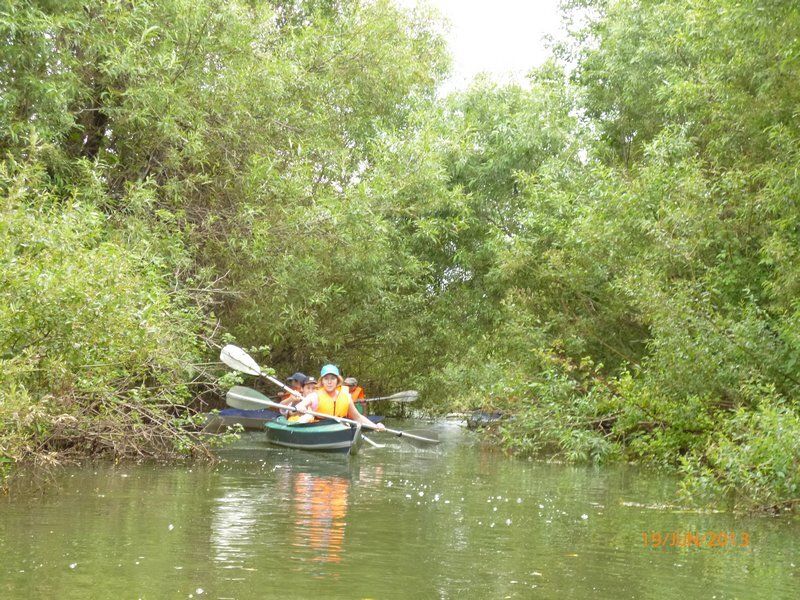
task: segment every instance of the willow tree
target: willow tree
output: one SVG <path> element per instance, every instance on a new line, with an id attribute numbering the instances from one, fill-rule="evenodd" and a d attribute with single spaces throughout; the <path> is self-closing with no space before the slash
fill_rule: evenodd
<path id="1" fill-rule="evenodd" d="M 796 42 L 800 11 L 788 3 L 648 1 L 576 1 L 586 25 L 571 48 L 578 99 L 574 111 L 588 127 L 581 141 L 587 155 L 582 168 L 541 170 L 526 179 L 527 222 L 534 226 L 517 237 L 517 251 L 530 260 L 509 259 L 509 266 L 520 265 L 518 281 L 533 300 L 523 305 L 534 323 L 547 322 L 545 342 L 557 352 L 552 368 L 534 375 L 525 387 L 533 400 L 507 441 L 527 449 L 548 447 L 574 458 L 596 458 L 624 453 L 661 464 L 685 465 L 688 491 L 724 490 L 739 493 L 742 505 L 778 506 L 795 504 L 798 418 L 796 365 L 798 360 L 796 284 L 797 208 L 791 199 L 796 196 L 797 88 L 790 83 L 800 68 Z M 540 226 L 555 227 L 556 237 L 542 237 Z"/>
<path id="2" fill-rule="evenodd" d="M 197 365 L 213 354 L 214 337 L 227 329 L 243 343 L 272 347 L 269 363 L 283 364 L 356 355 L 355 334 L 368 337 L 391 326 L 384 316 L 396 293 L 395 272 L 405 268 L 402 255 L 393 255 L 382 233 L 382 225 L 354 188 L 371 166 L 370 142 L 388 130 L 401 131 L 414 105 L 431 100 L 434 86 L 447 64 L 429 14 L 400 12 L 387 2 L 239 2 L 170 0 L 156 3 L 107 0 L 52 2 L 11 1 L 0 8 L 0 150 L 2 154 L 2 281 L 0 317 L 0 358 L 3 362 L 3 456 L 14 461 L 34 449 L 106 449 L 119 453 L 158 452 L 191 441 L 177 434 L 184 405 L 215 378 Z"/>

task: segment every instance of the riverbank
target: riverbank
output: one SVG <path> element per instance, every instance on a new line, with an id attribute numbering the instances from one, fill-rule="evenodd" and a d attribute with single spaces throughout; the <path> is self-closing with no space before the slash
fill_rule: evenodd
<path id="1" fill-rule="evenodd" d="M 655 402 L 626 396 L 623 385 L 612 387 L 608 380 L 582 384 L 564 379 L 561 386 L 530 385 L 517 391 L 525 394 L 534 386 L 540 397 L 527 399 L 510 395 L 479 410 L 475 423 L 492 443 L 513 455 L 542 458 L 576 464 L 611 465 L 621 463 L 636 463 L 647 469 L 673 473 L 679 478 L 675 492 L 676 501 L 699 507 L 719 507 L 740 512 L 783 514 L 800 510 L 800 420 L 793 408 L 774 396 L 760 395 L 749 407 L 727 408 L 690 400 L 686 402 Z"/>
<path id="2" fill-rule="evenodd" d="M 83 405 L 75 403 L 71 405 L 47 406 L 47 403 L 35 404 L 10 412 L 7 404 L 0 409 L 0 489 L 5 489 L 16 473 L 31 470 L 37 471 L 57 469 L 87 460 L 131 461 L 152 460 L 167 461 L 186 458 L 209 459 L 213 457 L 211 450 L 214 440 L 200 431 L 205 418 L 183 406 L 142 403 L 134 405 L 117 398 L 113 405 Z"/>
<path id="3" fill-rule="evenodd" d="M 455 413 L 450 416 L 475 429 L 484 441 L 512 455 L 565 463 L 608 465 L 634 462 L 652 471 L 672 473 L 677 476 L 673 500 L 689 506 L 775 514 L 796 513 L 800 505 L 797 495 L 797 470 L 792 470 L 800 430 L 788 411 L 732 414 L 707 430 L 692 429 L 693 446 L 687 450 L 676 443 L 688 434 L 682 427 L 635 422 L 617 405 L 600 412 L 596 405 L 571 401 L 565 407 L 551 398 L 551 402 L 511 402 L 498 411 L 499 402 L 482 410 Z M 81 418 L 72 413 L 49 414 L 40 407 L 30 406 L 27 412 L 8 413 L 6 405 L 0 444 L 0 485 L 5 488 L 16 469 L 57 469 L 86 460 L 138 461 L 150 459 L 168 461 L 189 458 L 210 459 L 213 447 L 233 441 L 235 436 L 211 437 L 200 432 L 206 416 L 179 405 L 129 405 L 119 400 L 113 407 L 73 408 Z M 727 430 L 734 441 L 718 435 Z M 419 418 L 427 413 L 414 411 Z"/>

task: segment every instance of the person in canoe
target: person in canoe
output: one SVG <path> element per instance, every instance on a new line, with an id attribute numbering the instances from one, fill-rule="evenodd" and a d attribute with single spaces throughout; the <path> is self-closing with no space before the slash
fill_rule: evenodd
<path id="1" fill-rule="evenodd" d="M 316 379 L 312 377 L 307 377 L 302 389 L 302 393 L 304 398 L 316 391 L 318 383 Z"/>
<path id="2" fill-rule="evenodd" d="M 307 396 L 296 406 L 300 411 L 308 409 L 317 412 L 350 419 L 379 430 L 386 429 L 381 423 L 374 424 L 357 410 L 349 393 L 343 385 L 343 380 L 337 367 L 331 363 L 322 367 L 320 379 L 321 385 L 313 392 Z M 314 420 L 313 415 L 302 415 L 299 422 L 310 422 Z"/>
<path id="3" fill-rule="evenodd" d="M 300 392 L 304 398 L 315 392 L 317 388 L 318 384 L 317 380 L 312 377 L 307 377 Z M 300 421 L 302 415 L 300 413 L 292 411 L 291 413 L 287 410 L 282 410 L 280 413 L 287 417 L 288 421 L 292 422 L 296 422 Z M 294 404 L 298 404 L 301 400 L 295 396 L 293 396 Z"/>
<path id="4" fill-rule="evenodd" d="M 365 393 L 362 387 L 358 385 L 358 380 L 354 377 L 349 377 L 344 379 L 344 385 L 348 387 L 349 391 L 357 410 L 362 414 L 367 414 L 367 407 L 366 403 L 362 401 L 365 397 Z"/>
<path id="5" fill-rule="evenodd" d="M 303 390 L 306 383 L 309 378 L 304 374 L 300 372 L 296 372 L 287 379 L 287 385 L 297 392 L 304 396 L 305 396 Z M 300 402 L 300 398 L 290 393 L 286 392 L 282 396 L 280 404 L 287 406 L 293 406 Z M 283 415 L 286 412 L 281 411 Z"/>

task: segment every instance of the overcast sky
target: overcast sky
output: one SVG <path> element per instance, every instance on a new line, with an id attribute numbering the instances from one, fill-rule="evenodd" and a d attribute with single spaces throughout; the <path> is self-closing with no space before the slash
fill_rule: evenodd
<path id="1" fill-rule="evenodd" d="M 440 11 L 451 22 L 447 37 L 453 59 L 453 74 L 450 81 L 445 85 L 446 90 L 465 88 L 475 75 L 481 72 L 489 72 L 498 82 L 510 79 L 521 80 L 527 71 L 543 62 L 548 55 L 544 39 L 547 34 L 556 35 L 561 27 L 557 0 L 422 0 Z M 398 4 L 405 7 L 415 6 L 419 0 L 394 0 Z"/>

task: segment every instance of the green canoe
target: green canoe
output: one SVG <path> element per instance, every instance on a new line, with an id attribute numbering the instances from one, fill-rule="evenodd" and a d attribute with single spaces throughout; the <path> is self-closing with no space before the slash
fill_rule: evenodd
<path id="1" fill-rule="evenodd" d="M 341 424 L 331 420 L 325 420 L 312 423 L 290 423 L 282 416 L 266 423 L 266 432 L 268 441 L 273 444 L 284 447 L 317 451 L 347 453 L 351 455 L 357 454 L 361 441 L 361 427 Z"/>

